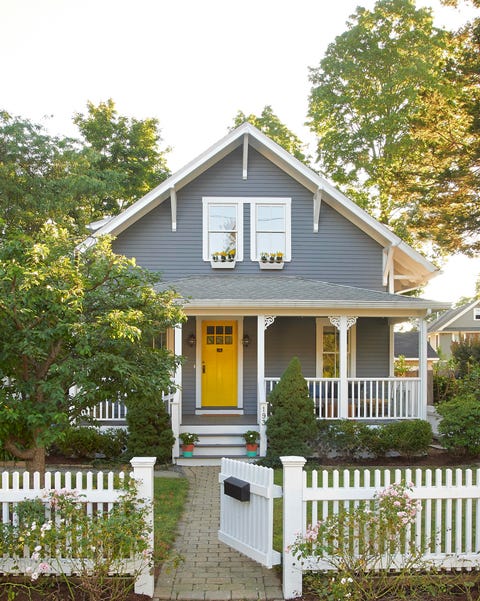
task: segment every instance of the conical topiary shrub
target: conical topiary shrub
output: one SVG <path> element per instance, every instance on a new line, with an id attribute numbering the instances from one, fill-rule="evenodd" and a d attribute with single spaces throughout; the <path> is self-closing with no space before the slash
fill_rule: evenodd
<path id="1" fill-rule="evenodd" d="M 301 456 L 308 455 L 310 451 L 310 444 L 315 441 L 317 433 L 317 424 L 314 411 L 314 404 L 308 393 L 308 386 L 302 374 L 299 359 L 294 356 L 279 382 L 268 397 L 269 407 L 269 414 L 266 424 L 266 432 L 268 441 L 266 463 L 270 465 L 279 464 L 279 456 L 294 455 Z"/>

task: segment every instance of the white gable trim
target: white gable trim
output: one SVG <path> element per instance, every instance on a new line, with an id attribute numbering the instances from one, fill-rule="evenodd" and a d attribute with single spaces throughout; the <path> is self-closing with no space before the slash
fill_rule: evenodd
<path id="1" fill-rule="evenodd" d="M 322 192 L 322 201 L 327 203 L 384 247 L 396 246 L 396 260 L 405 266 L 405 272 L 413 274 L 411 281 L 412 286 L 423 284 L 438 273 L 438 269 L 418 252 L 405 243 L 385 226 L 371 216 L 327 181 L 249 123 L 244 123 L 224 137 L 140 199 L 94 233 L 94 237 L 109 234 L 114 236 L 119 234 L 170 196 L 170 191 L 173 187 L 177 191 L 242 144 L 250 145 L 272 162 L 315 194 L 320 188 Z M 247 173 L 248 151 L 246 159 L 244 150 L 242 178 Z M 314 219 L 316 209 L 314 200 Z"/>

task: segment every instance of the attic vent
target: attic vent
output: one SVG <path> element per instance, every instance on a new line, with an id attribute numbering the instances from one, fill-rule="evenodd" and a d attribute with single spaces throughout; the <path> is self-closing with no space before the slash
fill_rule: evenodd
<path id="1" fill-rule="evenodd" d="M 480 308 L 474 308 L 473 311 L 473 319 L 476 320 L 480 321 Z"/>

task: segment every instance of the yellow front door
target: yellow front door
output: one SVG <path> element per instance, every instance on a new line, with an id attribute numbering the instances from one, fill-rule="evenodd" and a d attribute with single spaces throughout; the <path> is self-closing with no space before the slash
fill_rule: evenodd
<path id="1" fill-rule="evenodd" d="M 237 407 L 237 321 L 204 321 L 202 325 L 202 407 Z"/>

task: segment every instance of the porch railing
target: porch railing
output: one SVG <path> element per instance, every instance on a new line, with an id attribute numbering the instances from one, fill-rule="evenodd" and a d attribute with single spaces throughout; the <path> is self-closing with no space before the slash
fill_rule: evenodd
<path id="1" fill-rule="evenodd" d="M 420 399 L 420 378 L 347 378 L 347 384 L 348 396 L 347 403 L 340 404 L 340 378 L 306 378 L 310 395 L 314 402 L 315 414 L 318 419 L 336 419 L 340 418 L 361 419 L 408 419 L 419 418 L 423 417 Z M 266 397 L 279 382 L 280 378 L 265 378 Z"/>
<path id="2" fill-rule="evenodd" d="M 105 400 L 93 407 L 85 409 L 84 414 L 90 418 L 103 423 L 107 425 L 111 424 L 112 426 L 120 424 L 124 424 L 127 412 L 127 408 L 124 402 L 120 400 L 111 401 L 109 400 Z M 175 390 L 172 390 L 162 394 L 162 399 L 165 405 L 167 412 L 171 415 L 172 409 L 172 405 L 175 395 Z"/>

